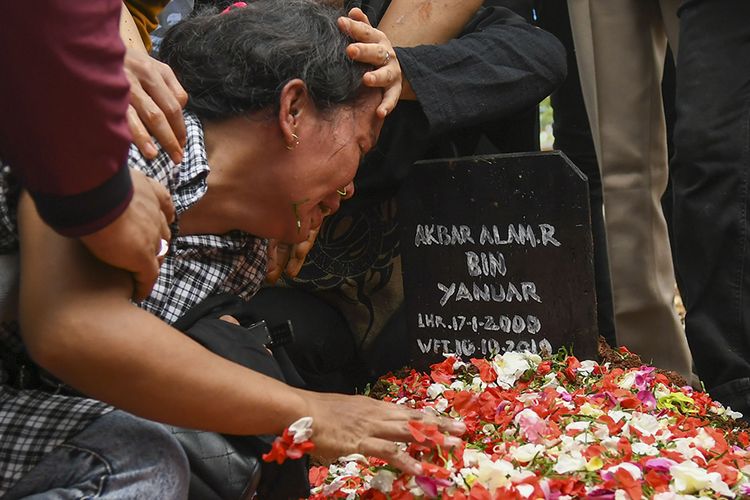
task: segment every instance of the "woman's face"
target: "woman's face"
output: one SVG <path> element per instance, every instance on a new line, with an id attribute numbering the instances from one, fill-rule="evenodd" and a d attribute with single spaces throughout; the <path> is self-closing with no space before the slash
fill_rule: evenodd
<path id="1" fill-rule="evenodd" d="M 376 115 L 375 111 L 382 98 L 381 91 L 367 89 L 354 105 L 340 107 L 326 113 L 318 113 L 298 129 L 299 142 L 289 154 L 288 161 L 294 162 L 286 172 L 292 172 L 289 179 L 282 179 L 289 203 L 284 220 L 285 241 L 291 243 L 306 240 L 310 230 L 320 226 L 325 216 L 336 211 L 342 201 L 351 197 L 354 192 L 353 180 L 364 155 L 375 145 L 383 122 Z"/>

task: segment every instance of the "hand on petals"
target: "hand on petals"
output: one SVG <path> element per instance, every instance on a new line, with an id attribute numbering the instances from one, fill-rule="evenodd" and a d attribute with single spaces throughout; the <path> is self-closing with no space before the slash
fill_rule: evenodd
<path id="1" fill-rule="evenodd" d="M 420 411 L 376 400 L 362 396 L 349 396 L 330 394 L 309 393 L 309 415 L 313 417 L 314 423 L 312 439 L 316 447 L 316 454 L 328 459 L 355 453 L 377 457 L 406 472 L 417 475 L 422 473 L 422 465 L 408 454 L 398 443 L 408 443 L 416 440 L 409 422 L 423 422 L 429 425 L 436 425 L 441 432 L 448 433 L 455 437 L 446 437 L 444 442 L 446 446 L 457 446 L 461 441 L 456 437 L 461 435 L 467 430 L 463 423 L 447 418 L 430 415 Z"/>

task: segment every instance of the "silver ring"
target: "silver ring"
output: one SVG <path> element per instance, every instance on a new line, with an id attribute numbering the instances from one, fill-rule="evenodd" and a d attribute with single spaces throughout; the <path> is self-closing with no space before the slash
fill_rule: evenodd
<path id="1" fill-rule="evenodd" d="M 160 248 L 156 256 L 161 257 L 165 256 L 168 252 L 169 248 L 169 242 L 166 240 L 162 238 L 161 240 L 160 238 Z"/>
<path id="2" fill-rule="evenodd" d="M 384 59 L 383 66 L 387 65 L 389 62 L 391 58 L 391 55 L 389 51 L 386 51 L 386 53 Z"/>

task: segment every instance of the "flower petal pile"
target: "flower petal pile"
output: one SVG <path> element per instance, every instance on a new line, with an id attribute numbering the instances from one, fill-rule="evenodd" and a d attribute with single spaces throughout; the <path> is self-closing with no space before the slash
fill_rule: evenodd
<path id="1" fill-rule="evenodd" d="M 662 373 L 648 366 L 626 369 L 576 359 L 563 353 L 545 360 L 534 354 L 508 352 L 489 360 L 473 359 L 466 363 L 449 356 L 426 373 L 411 371 L 382 378 L 371 391 L 371 396 L 462 420 L 468 429 L 460 448 L 444 449 L 442 436 L 435 427 L 416 422 L 409 424 L 416 441 L 404 449 L 423 464 L 423 475 L 417 477 L 402 472 L 377 459 L 353 455 L 327 467 L 315 467 L 311 470 L 312 498 L 387 499 L 391 500 L 434 498 L 463 500 L 526 499 L 560 500 L 578 498 L 621 500 L 647 498 L 660 500 L 702 498 L 738 498 L 750 495 L 750 438 L 740 415 L 714 401 L 705 393 L 675 385 Z M 620 350 L 623 357 L 631 355 L 624 349 Z"/>

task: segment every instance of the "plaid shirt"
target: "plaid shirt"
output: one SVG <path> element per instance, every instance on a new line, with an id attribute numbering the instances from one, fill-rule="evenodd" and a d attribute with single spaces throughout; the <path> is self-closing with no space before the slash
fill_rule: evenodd
<path id="1" fill-rule="evenodd" d="M 175 222 L 170 250 L 163 263 L 158 280 L 150 297 L 140 305 L 171 324 L 192 307 L 211 295 L 225 292 L 248 298 L 258 289 L 266 271 L 266 241 L 238 231 L 222 235 L 200 235 L 180 236 Z M 0 447 L 0 497 L 54 448 L 81 431 L 95 419 L 112 410 L 110 406 L 96 400 L 58 395 L 36 390 L 16 390 L 8 385 L 14 355 L 22 348 L 15 323 L 0 324 Z M 171 192 L 178 216 L 202 198 L 207 190 L 208 165 L 200 120 L 186 112 L 187 142 L 183 164 L 175 165 L 162 150 L 153 161 L 145 160 L 134 146 L 129 154 L 130 164 L 163 184 Z M 0 254 L 17 252 L 16 204 L 18 199 L 18 188 L 8 168 L 0 163 Z"/>

